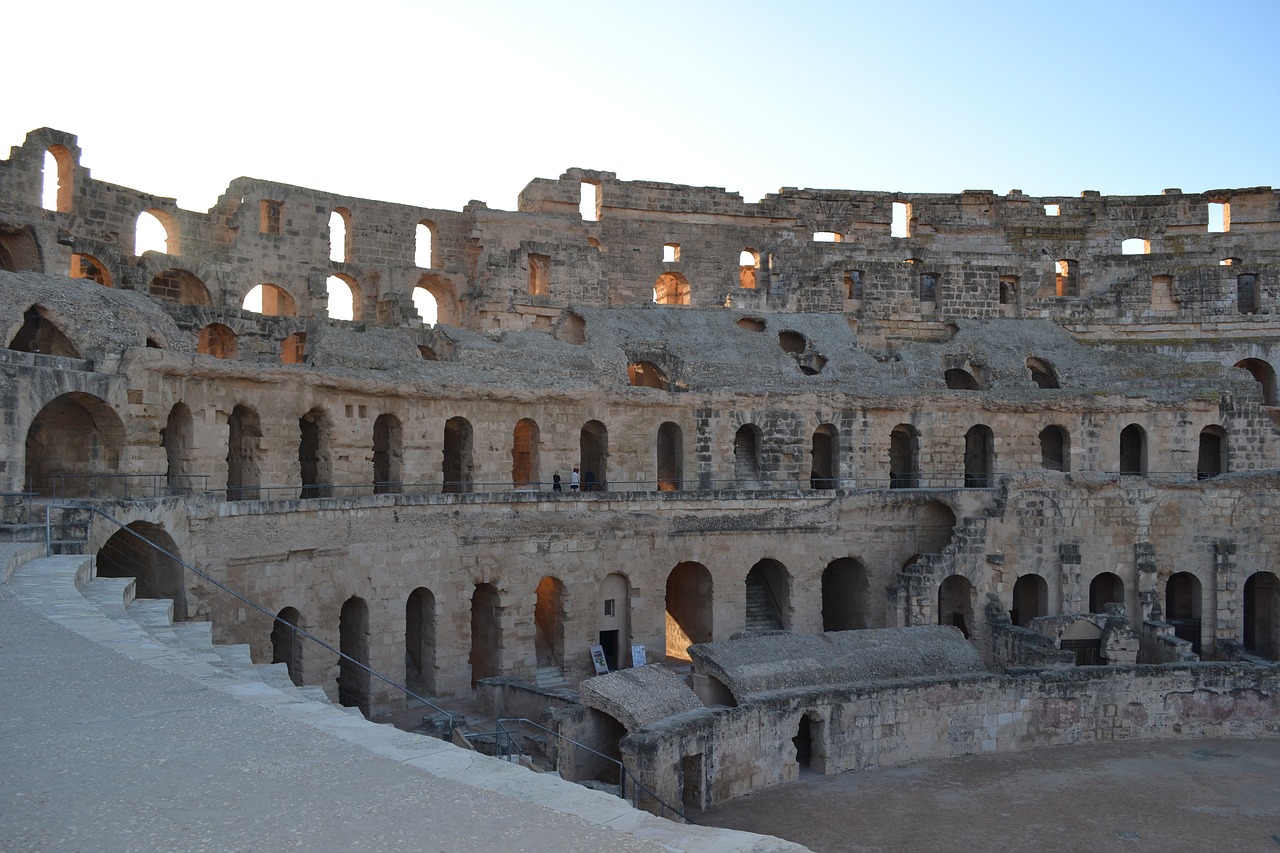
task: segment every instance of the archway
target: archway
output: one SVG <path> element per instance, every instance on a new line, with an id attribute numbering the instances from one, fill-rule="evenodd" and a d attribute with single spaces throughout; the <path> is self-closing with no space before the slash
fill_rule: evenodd
<path id="1" fill-rule="evenodd" d="M 1243 640 L 1245 649 L 1254 654 L 1272 659 L 1277 659 L 1277 640 L 1280 636 L 1280 625 L 1278 621 L 1280 610 L 1277 606 L 1280 595 L 1280 580 L 1273 572 L 1256 572 L 1246 580 L 1243 592 Z"/>
<path id="2" fill-rule="evenodd" d="M 191 476 L 192 470 L 191 448 L 193 440 L 193 420 L 189 407 L 180 402 L 172 407 L 161 435 L 161 442 L 166 452 L 167 467 L 166 472 L 167 487 L 169 494 L 190 494 L 192 490 Z"/>
<path id="3" fill-rule="evenodd" d="M 955 512 L 947 505 L 939 501 L 931 501 L 918 507 L 913 507 L 909 514 L 908 523 L 912 524 L 915 537 L 915 552 L 939 554 L 951 541 L 954 535 L 956 523 Z"/>
<path id="4" fill-rule="evenodd" d="M 812 440 L 810 486 L 816 490 L 830 490 L 836 488 L 839 482 L 838 463 L 840 452 L 838 430 L 833 424 L 823 424 L 813 433 Z"/>
<path id="5" fill-rule="evenodd" d="M 44 496 L 75 497 L 115 496 L 124 494 L 123 482 L 112 477 L 118 470 L 125 439 L 124 427 L 118 415 L 105 401 L 88 394 L 73 392 L 58 396 L 41 408 L 28 429 L 25 444 L 25 464 L 27 488 Z"/>
<path id="6" fill-rule="evenodd" d="M 1010 614 L 1013 625 L 1026 627 L 1034 618 L 1047 615 L 1048 587 L 1045 578 L 1035 574 L 1024 574 L 1018 578 L 1013 587 L 1013 606 Z"/>
<path id="7" fill-rule="evenodd" d="M 402 429 L 401 422 L 395 415 L 384 413 L 375 418 L 373 434 L 373 474 L 375 494 L 403 492 L 402 471 Z"/>
<path id="8" fill-rule="evenodd" d="M 823 572 L 821 583 L 822 613 L 822 631 L 858 630 L 868 628 L 868 597 L 869 581 L 865 568 L 858 560 L 851 558 L 841 558 L 830 563 Z"/>
<path id="9" fill-rule="evenodd" d="M 711 642 L 713 635 L 712 613 L 713 595 L 713 581 L 710 571 L 699 562 L 681 562 L 669 573 L 666 583 L 665 596 L 666 656 L 689 662 L 690 658 L 687 650 L 690 645 Z"/>
<path id="10" fill-rule="evenodd" d="M 601 615 L 598 625 L 598 643 L 602 648 L 610 671 L 615 671 L 631 663 L 630 656 L 630 584 L 627 577 L 619 573 L 611 573 L 604 578 L 600 585 Z"/>
<path id="11" fill-rule="evenodd" d="M 564 583 L 551 575 L 541 579 L 536 589 L 535 614 L 535 641 L 536 663 L 539 668 L 553 668 L 559 673 L 563 673 L 566 607 L 566 592 Z"/>
<path id="12" fill-rule="evenodd" d="M 258 500 L 259 496 L 262 430 L 257 412 L 249 406 L 238 404 L 228 418 L 227 500 Z"/>
<path id="13" fill-rule="evenodd" d="M 406 684 L 410 690 L 427 696 L 434 695 L 436 688 L 436 602 L 433 592 L 423 586 L 412 591 L 406 602 L 405 656 Z"/>
<path id="14" fill-rule="evenodd" d="M 469 421 L 462 417 L 452 417 L 445 423 L 442 459 L 443 493 L 468 493 L 472 491 L 473 461 L 473 430 Z"/>
<path id="15" fill-rule="evenodd" d="M 965 436 L 964 469 L 964 484 L 966 488 L 987 488 L 993 486 L 994 454 L 994 437 L 991 429 L 984 425 L 975 425 L 968 430 Z"/>
<path id="16" fill-rule="evenodd" d="M 471 669 L 471 685 L 473 690 L 480 679 L 500 675 L 501 610 L 498 590 L 492 584 L 480 583 L 475 586 L 471 602 L 471 642 L 469 658 Z"/>
<path id="17" fill-rule="evenodd" d="M 99 549 L 95 558 L 97 575 L 101 577 L 123 578 L 131 577 L 136 579 L 136 599 L 169 599 L 173 601 L 174 621 L 186 620 L 184 568 L 180 562 L 181 556 L 173 539 L 159 524 L 137 521 L 114 533 Z"/>
<path id="18" fill-rule="evenodd" d="M 540 490 L 540 430 L 535 420 L 524 418 L 517 422 L 513 431 L 512 456 L 512 481 L 514 489 Z"/>
<path id="19" fill-rule="evenodd" d="M 1147 444 L 1145 431 L 1138 424 L 1130 424 L 1122 430 L 1120 438 L 1120 475 L 1146 476 L 1147 471 Z"/>
<path id="20" fill-rule="evenodd" d="M 234 360 L 237 356 L 237 339 L 235 333 L 228 327 L 219 323 L 213 323 L 200 329 L 197 344 L 197 352 L 226 360 Z"/>
<path id="21" fill-rule="evenodd" d="M 785 567 L 777 560 L 764 559 L 757 562 L 748 573 L 745 580 L 746 598 L 745 626 L 747 631 L 776 630 L 790 630 L 791 617 L 790 596 L 790 577 Z"/>
<path id="22" fill-rule="evenodd" d="M 761 478 L 760 441 L 760 429 L 753 424 L 748 423 L 741 425 L 735 434 L 733 446 L 734 464 L 734 481 L 737 488 L 759 488 Z"/>
<path id="23" fill-rule="evenodd" d="M 1225 430 L 1218 426 L 1207 426 L 1200 433 L 1197 460 L 1197 479 L 1203 480 L 1217 476 L 1227 471 L 1227 438 Z"/>
<path id="24" fill-rule="evenodd" d="M 285 663 L 291 681 L 300 687 L 303 683 L 303 639 L 297 629 L 302 627 L 302 618 L 299 610 L 292 607 L 285 607 L 276 615 L 271 633 L 272 655 L 272 663 Z"/>
<path id="25" fill-rule="evenodd" d="M 580 436 L 580 460 L 583 491 L 607 491 L 608 473 L 607 469 L 608 457 L 608 433 L 604 424 L 597 420 L 593 420 L 586 423 L 582 428 Z"/>
<path id="26" fill-rule="evenodd" d="M 952 575 L 945 579 L 939 587 L 938 600 L 938 624 L 957 627 L 967 639 L 971 636 L 971 630 L 974 625 L 973 606 L 973 586 L 967 578 L 959 575 Z"/>
<path id="27" fill-rule="evenodd" d="M 370 713 L 370 675 L 368 670 L 369 638 L 369 618 L 367 601 L 354 596 L 345 601 L 341 609 L 339 623 L 340 650 L 345 657 L 340 658 L 337 686 L 340 704 L 350 707 L 357 707 L 367 718 Z"/>
<path id="28" fill-rule="evenodd" d="M 299 419 L 299 436 L 298 455 L 301 483 L 300 499 L 327 497 L 332 496 L 332 471 L 329 448 L 330 423 L 326 412 L 318 407 L 310 410 Z"/>
<path id="29" fill-rule="evenodd" d="M 890 443 L 890 488 L 916 488 L 919 484 L 919 433 L 912 425 L 900 424 L 891 430 Z"/>
<path id="30" fill-rule="evenodd" d="M 663 422 L 658 429 L 656 450 L 657 460 L 657 482 L 659 491 L 679 491 L 682 487 L 683 455 L 683 440 L 680 426 L 672 422 Z"/>
<path id="31" fill-rule="evenodd" d="M 7 348 L 16 351 L 38 353 L 68 358 L 80 358 L 79 351 L 56 323 L 49 318 L 45 309 L 40 306 L 32 306 L 25 312 L 23 325 L 11 340 Z"/>
<path id="32" fill-rule="evenodd" d="M 152 297 L 175 304 L 192 305 L 211 305 L 211 300 L 208 290 L 200 279 L 190 272 L 182 269 L 170 269 L 162 272 L 154 277 L 149 286 L 149 292 Z"/>
<path id="33" fill-rule="evenodd" d="M 1165 586 L 1165 621 L 1174 626 L 1176 636 L 1191 643 L 1195 654 L 1201 654 L 1201 582 L 1197 576 L 1189 572 L 1179 572 L 1170 576 Z"/>
<path id="34" fill-rule="evenodd" d="M 1254 358 L 1246 358 L 1236 363 L 1234 367 L 1245 370 L 1260 384 L 1264 405 L 1272 406 L 1276 405 L 1276 373 L 1271 364 L 1263 360 Z"/>
<path id="35" fill-rule="evenodd" d="M 277 285 L 268 283 L 257 285 L 249 291 L 242 302 L 242 310 L 258 313 L 269 316 L 297 316 L 296 304 L 291 294 Z"/>
<path id="36" fill-rule="evenodd" d="M 1065 428 L 1056 425 L 1052 425 L 1044 428 L 1039 435 L 1041 453 L 1042 467 L 1048 470 L 1070 472 L 1070 442 L 1069 435 Z"/>
<path id="37" fill-rule="evenodd" d="M 660 305 L 680 305 L 687 306 L 691 304 L 691 291 L 689 283 L 681 273 L 664 273 L 656 280 L 653 291 L 653 301 Z"/>
<path id="38" fill-rule="evenodd" d="M 1102 614 L 1107 604 L 1125 604 L 1125 597 L 1124 583 L 1118 575 L 1110 572 L 1103 572 L 1094 577 L 1090 582 L 1089 593 L 1089 613 Z"/>

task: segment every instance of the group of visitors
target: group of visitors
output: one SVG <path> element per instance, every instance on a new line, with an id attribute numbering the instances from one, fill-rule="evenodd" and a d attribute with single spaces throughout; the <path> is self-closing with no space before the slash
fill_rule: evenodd
<path id="1" fill-rule="evenodd" d="M 569 486 L 571 492 L 584 491 L 596 491 L 596 481 L 593 472 L 589 470 L 584 473 L 580 473 L 580 467 L 574 466 L 570 475 Z M 557 471 L 553 476 L 552 489 L 556 492 L 562 492 L 562 478 Z"/>

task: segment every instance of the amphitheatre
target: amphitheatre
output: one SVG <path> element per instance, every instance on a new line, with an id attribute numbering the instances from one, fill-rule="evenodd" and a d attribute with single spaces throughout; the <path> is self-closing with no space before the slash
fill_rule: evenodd
<path id="1" fill-rule="evenodd" d="M 34 603 L 56 576 L 71 607 L 104 600 L 105 624 L 131 619 L 157 643 L 190 644 L 192 672 L 234 656 L 298 705 L 336 703 L 378 723 L 416 717 L 435 735 L 490 753 L 516 748 L 526 766 L 623 792 L 644 811 L 688 816 L 796 778 L 947 758 L 1124 740 L 1276 737 L 1280 715 L 1280 421 L 1274 365 L 1280 357 L 1280 195 L 1268 186 L 1142 196 L 906 193 L 784 188 L 753 203 L 720 188 L 618 180 L 613 173 L 576 168 L 526 185 L 513 212 L 473 202 L 460 211 L 384 203 L 242 176 L 204 213 L 180 209 L 173 199 L 92 179 L 73 134 L 43 127 L 0 162 L 0 293 L 3 299 L 3 439 L 0 446 L 6 580 Z M 529 719 L 512 738 L 489 731 L 499 717 Z M 161 245 L 139 245 L 140 221 L 163 231 Z M 776 849 L 757 839 L 723 849 Z"/>

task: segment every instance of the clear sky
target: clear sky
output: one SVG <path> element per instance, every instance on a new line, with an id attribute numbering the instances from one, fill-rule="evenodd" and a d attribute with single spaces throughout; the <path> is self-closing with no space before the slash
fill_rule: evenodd
<path id="1" fill-rule="evenodd" d="M 614 171 L 620 178 L 727 187 L 752 201 L 783 186 L 938 192 L 1021 189 L 1031 195 L 1150 194 L 1172 186 L 1188 191 L 1280 184 L 1280 2 L 1276 0 L 1079 0 L 858 2 L 533 1 L 440 3 L 397 0 L 196 3 L 68 0 L 56 4 L 16 3 L 1 16 L 7 84 L 0 108 L 0 152 L 43 125 L 76 133 L 93 177 L 176 198 L 185 209 L 206 210 L 233 177 L 247 175 L 371 198 L 456 210 L 473 198 L 511 210 L 522 187 L 533 177 L 556 177 L 571 166 Z"/>

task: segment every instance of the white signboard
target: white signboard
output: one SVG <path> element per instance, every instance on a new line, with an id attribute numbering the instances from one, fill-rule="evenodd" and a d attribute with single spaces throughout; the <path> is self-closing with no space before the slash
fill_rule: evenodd
<path id="1" fill-rule="evenodd" d="M 647 659 L 646 646 L 643 644 L 632 644 L 631 649 L 632 667 L 642 667 L 646 665 Z"/>

